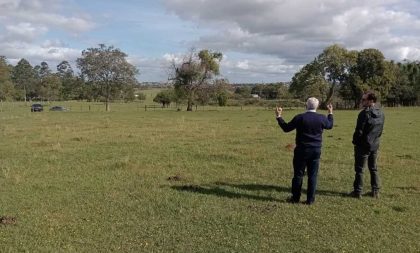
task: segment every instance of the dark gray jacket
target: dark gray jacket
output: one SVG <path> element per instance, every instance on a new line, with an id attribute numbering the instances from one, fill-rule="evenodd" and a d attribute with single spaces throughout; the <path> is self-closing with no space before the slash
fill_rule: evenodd
<path id="1" fill-rule="evenodd" d="M 376 106 L 366 108 L 359 113 L 355 130 L 352 143 L 357 146 L 366 149 L 370 151 L 375 151 L 379 148 L 380 140 L 381 135 L 382 135 L 385 117 L 381 109 L 375 105 Z"/>

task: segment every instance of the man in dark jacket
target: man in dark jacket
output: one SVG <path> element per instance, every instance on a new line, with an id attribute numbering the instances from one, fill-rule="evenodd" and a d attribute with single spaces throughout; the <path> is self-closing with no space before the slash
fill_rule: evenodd
<path id="1" fill-rule="evenodd" d="M 377 155 L 384 124 L 384 115 L 381 109 L 375 104 L 377 99 L 373 92 L 367 92 L 363 95 L 361 103 L 364 108 L 359 114 L 352 142 L 354 145 L 354 155 L 355 161 L 354 165 L 355 171 L 354 189 L 351 193 L 351 197 L 360 198 L 362 194 L 363 182 L 363 168 L 367 160 L 371 178 L 371 196 L 375 198 L 379 198 L 379 191 L 380 187 L 379 182 L 379 177 L 377 167 Z"/>
<path id="2" fill-rule="evenodd" d="M 307 166 L 308 182 L 307 199 L 305 203 L 309 205 L 314 203 L 317 181 L 317 175 L 319 167 L 319 162 L 321 154 L 322 134 L 324 129 L 332 129 L 333 125 L 332 105 L 328 105 L 328 116 L 326 116 L 316 113 L 319 103 L 318 99 L 312 97 L 308 99 L 306 104 L 307 108 L 306 112 L 295 116 L 288 124 L 282 119 L 282 107 L 276 107 L 276 117 L 279 125 L 285 133 L 296 129 L 296 146 L 294 150 L 293 166 L 294 170 L 294 175 L 292 181 L 292 197 L 288 199 L 288 202 L 294 203 L 298 203 L 300 199 L 303 179 L 305 169 Z"/>

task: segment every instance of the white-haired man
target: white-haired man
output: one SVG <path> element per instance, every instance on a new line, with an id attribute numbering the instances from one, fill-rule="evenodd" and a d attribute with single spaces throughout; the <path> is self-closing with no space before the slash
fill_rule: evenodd
<path id="1" fill-rule="evenodd" d="M 333 108 L 331 104 L 327 105 L 328 111 L 328 116 L 316 113 L 319 103 L 318 99 L 312 97 L 307 100 L 306 104 L 307 112 L 297 115 L 288 123 L 285 122 L 282 117 L 282 108 L 277 106 L 275 111 L 277 122 L 284 132 L 289 132 L 296 129 L 296 146 L 294 150 L 293 166 L 294 170 L 294 175 L 292 181 L 292 195 L 287 201 L 293 203 L 298 203 L 300 199 L 303 179 L 305 168 L 307 168 L 308 182 L 307 199 L 305 203 L 309 205 L 314 203 L 317 181 L 317 176 L 319 168 L 319 163 L 321 154 L 322 138 L 323 129 L 332 129 L 333 125 Z"/>

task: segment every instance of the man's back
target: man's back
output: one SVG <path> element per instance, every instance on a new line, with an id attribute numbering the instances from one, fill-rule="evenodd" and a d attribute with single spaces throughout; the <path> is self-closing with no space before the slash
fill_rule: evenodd
<path id="1" fill-rule="evenodd" d="M 380 141 L 380 136 L 382 135 L 385 117 L 381 109 L 375 106 L 371 107 L 363 110 L 359 113 L 356 128 L 353 137 L 353 144 L 365 148 L 369 150 L 378 150 Z"/>
<path id="2" fill-rule="evenodd" d="M 322 143 L 322 134 L 324 129 L 332 129 L 333 125 L 333 117 L 331 113 L 326 117 L 323 115 L 311 111 L 307 111 L 307 112 L 297 115 L 293 118 L 291 122 L 287 123 L 281 118 L 278 119 L 278 122 L 283 131 L 288 132 L 296 129 L 296 147 L 321 147 Z"/>

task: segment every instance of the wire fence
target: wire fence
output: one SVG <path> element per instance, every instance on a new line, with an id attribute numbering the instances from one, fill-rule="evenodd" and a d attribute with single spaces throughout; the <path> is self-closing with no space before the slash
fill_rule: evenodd
<path id="1" fill-rule="evenodd" d="M 106 112 L 106 107 L 105 103 L 99 102 L 62 101 L 34 102 L 10 102 L 0 101 L 0 112 L 30 112 L 32 103 L 42 104 L 45 112 L 49 111 L 53 106 L 63 106 L 67 111 L 74 112 Z M 143 111 L 149 112 L 152 111 L 187 111 L 187 105 L 183 104 L 177 104 L 173 103 L 169 105 L 165 106 L 156 103 L 152 104 L 147 104 L 137 101 L 135 102 L 130 102 L 126 103 L 122 102 L 117 102 L 109 103 L 110 111 L 124 112 Z M 192 110 L 195 111 L 251 111 L 274 110 L 276 105 L 232 105 L 228 106 L 206 105 L 193 105 Z M 334 104 L 335 109 L 354 109 L 354 106 L 345 106 L 338 104 Z M 304 109 L 304 105 L 300 106 L 283 106 L 283 109 Z M 417 107 L 419 105 L 413 105 L 413 107 Z"/>

